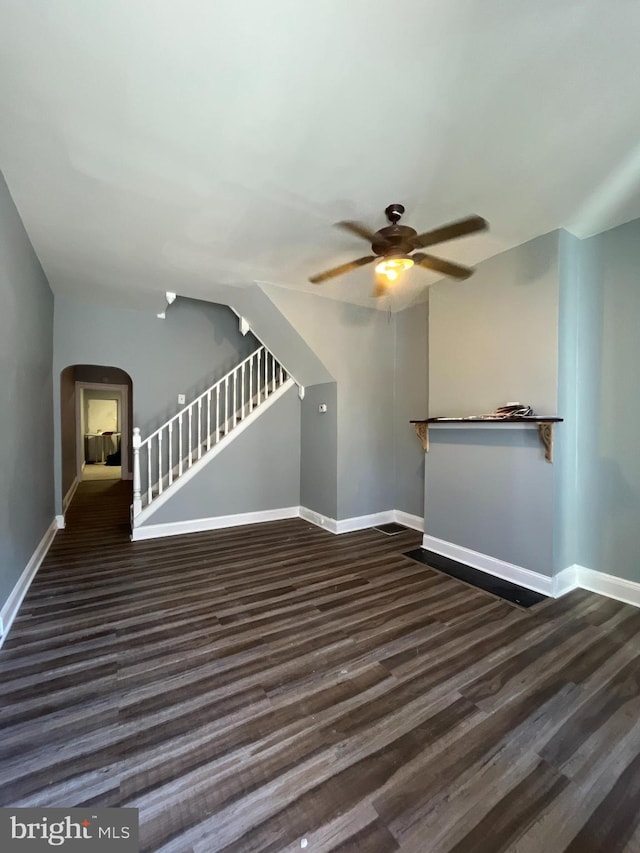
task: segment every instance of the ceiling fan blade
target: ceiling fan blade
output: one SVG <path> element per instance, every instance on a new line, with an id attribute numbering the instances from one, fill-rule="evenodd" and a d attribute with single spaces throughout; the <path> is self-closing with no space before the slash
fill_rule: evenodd
<path id="1" fill-rule="evenodd" d="M 448 224 L 416 236 L 411 240 L 415 248 L 423 248 L 480 231 L 488 229 L 488 222 L 481 217 L 475 215 Z"/>
<path id="2" fill-rule="evenodd" d="M 423 253 L 417 253 L 411 256 L 415 263 L 421 266 L 444 274 L 459 279 L 465 279 L 472 275 L 473 269 L 466 267 Z"/>
<path id="3" fill-rule="evenodd" d="M 309 278 L 310 283 L 319 284 L 329 279 L 343 274 L 376 260 L 375 256 L 371 255 L 357 259 L 337 267 L 315 275 Z"/>
<path id="4" fill-rule="evenodd" d="M 366 240 L 370 243 L 372 243 L 375 237 L 375 233 L 366 226 L 360 223 L 353 221 L 342 221 L 335 224 L 338 227 L 349 231 Z"/>

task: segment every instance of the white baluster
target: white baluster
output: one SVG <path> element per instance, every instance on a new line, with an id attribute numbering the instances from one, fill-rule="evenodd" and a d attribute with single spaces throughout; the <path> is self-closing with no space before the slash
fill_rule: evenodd
<path id="1" fill-rule="evenodd" d="M 201 424 L 202 418 L 202 400 L 200 397 L 198 400 L 198 422 L 197 426 L 198 446 L 198 459 L 200 459 L 202 454 Z"/>
<path id="2" fill-rule="evenodd" d="M 269 365 L 270 353 L 265 349 L 264 360 L 264 386 L 265 388 L 264 395 L 265 400 L 271 393 L 269 375 Z"/>
<path id="3" fill-rule="evenodd" d="M 224 434 L 227 435 L 228 434 L 229 412 L 229 379 L 228 374 L 225 378 L 225 403 L 224 407 L 225 415 Z"/>
<path id="4" fill-rule="evenodd" d="M 178 431 L 179 437 L 178 458 L 178 477 L 182 476 L 183 470 L 183 413 L 181 412 L 178 417 Z"/>
<path id="5" fill-rule="evenodd" d="M 283 369 L 282 365 L 279 365 L 279 384 L 282 385 L 284 381 L 283 370 Z"/>
<path id="6" fill-rule="evenodd" d="M 140 462 L 139 458 L 141 442 L 140 433 L 140 428 L 133 428 L 133 438 L 132 442 L 133 452 L 133 513 L 134 517 L 138 515 L 142 511 L 141 490 Z"/>
<path id="7" fill-rule="evenodd" d="M 211 444 L 211 390 L 209 390 L 207 394 L 207 451 L 210 450 Z"/>
<path id="8" fill-rule="evenodd" d="M 159 430 L 158 437 L 158 495 L 162 494 L 163 488 L 162 458 L 162 429 Z"/>
<path id="9" fill-rule="evenodd" d="M 216 407 L 215 430 L 215 443 L 217 444 L 219 440 L 219 431 L 220 409 L 220 387 L 219 383 L 216 387 Z"/>
<path id="10" fill-rule="evenodd" d="M 192 418 L 192 411 L 193 407 L 191 405 L 188 410 L 188 468 L 192 468 L 193 454 L 192 441 L 193 441 Z"/>
<path id="11" fill-rule="evenodd" d="M 269 370 L 269 353 L 265 348 L 263 363 L 264 378 L 263 393 L 263 399 L 266 400 L 270 393 L 269 380 L 268 376 Z"/>
<path id="12" fill-rule="evenodd" d="M 271 357 L 272 375 L 272 391 L 276 391 L 276 367 L 275 358 L 272 353 Z"/>
<path id="13" fill-rule="evenodd" d="M 268 364 L 269 354 L 265 349 L 263 360 L 263 368 L 262 387 L 263 401 L 267 399 L 269 395 L 268 368 Z"/>
<path id="14" fill-rule="evenodd" d="M 151 441 L 147 439 L 147 466 L 148 488 L 148 504 L 150 504 L 153 499 L 152 484 L 152 474 L 151 451 Z"/>
<path id="15" fill-rule="evenodd" d="M 173 441 L 172 437 L 173 429 L 173 421 L 169 421 L 168 428 L 168 484 L 171 485 L 173 481 L 172 449 L 172 445 Z"/>
<path id="16" fill-rule="evenodd" d="M 245 372 L 246 362 L 243 362 L 241 370 L 241 419 L 243 420 L 245 416 Z"/>
<path id="17" fill-rule="evenodd" d="M 254 357 L 252 353 L 249 364 L 249 412 L 253 412 L 253 377 L 254 361 Z"/>
<path id="18" fill-rule="evenodd" d="M 256 392 L 256 406 L 259 406 L 261 401 L 261 379 L 260 374 L 261 358 L 261 354 L 262 350 L 257 350 L 257 379 L 256 383 L 257 387 Z"/>
<path id="19" fill-rule="evenodd" d="M 233 387 L 233 425 L 234 429 L 237 424 L 237 370 L 234 371 L 232 379 Z"/>
<path id="20" fill-rule="evenodd" d="M 269 367 L 270 353 L 265 351 L 265 360 L 264 364 L 265 370 L 265 387 L 266 389 L 265 394 L 265 398 L 270 395 L 271 392 L 269 376 Z"/>

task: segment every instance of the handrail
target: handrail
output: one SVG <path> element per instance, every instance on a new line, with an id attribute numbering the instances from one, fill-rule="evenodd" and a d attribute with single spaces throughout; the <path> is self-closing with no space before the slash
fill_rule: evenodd
<path id="1" fill-rule="evenodd" d="M 137 427 L 133 431 L 133 518 L 142 512 L 144 498 L 148 506 L 226 436 L 241 422 L 289 380 L 296 381 L 265 345 L 261 345 L 218 380 L 151 433 L 143 440 Z M 141 456 L 140 450 L 146 448 L 146 452 Z M 143 476 L 145 483 L 144 490 L 142 484 Z"/>
<path id="2" fill-rule="evenodd" d="M 219 380 L 203 392 L 190 403 L 186 405 L 167 421 L 141 441 L 141 447 L 151 440 L 168 426 L 171 422 L 175 421 L 179 418 L 200 401 L 201 401 L 218 386 L 221 386 L 233 374 L 242 369 L 243 365 L 251 361 L 257 353 L 263 350 L 270 352 L 265 346 L 261 346 L 254 351 L 235 367 L 226 374 Z"/>

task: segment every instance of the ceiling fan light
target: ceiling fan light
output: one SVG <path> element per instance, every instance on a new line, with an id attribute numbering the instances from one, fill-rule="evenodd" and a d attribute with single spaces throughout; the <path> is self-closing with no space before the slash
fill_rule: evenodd
<path id="1" fill-rule="evenodd" d="M 414 261 L 411 257 L 403 255 L 385 258 L 375 266 L 376 273 L 385 276 L 389 282 L 396 281 L 400 274 L 414 265 Z"/>

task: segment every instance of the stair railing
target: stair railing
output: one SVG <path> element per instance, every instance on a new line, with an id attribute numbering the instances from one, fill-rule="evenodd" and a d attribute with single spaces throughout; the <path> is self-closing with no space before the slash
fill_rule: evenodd
<path id="1" fill-rule="evenodd" d="M 265 346 L 261 346 L 214 384 L 142 441 L 138 427 L 133 429 L 133 517 L 139 515 L 143 508 L 143 504 L 147 506 L 225 436 L 290 378 L 282 366 Z"/>

